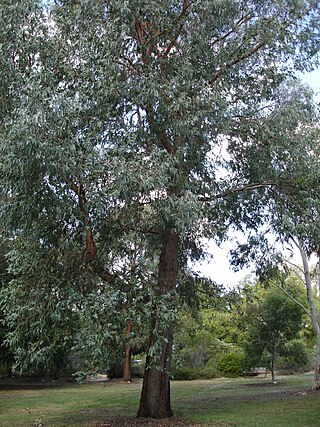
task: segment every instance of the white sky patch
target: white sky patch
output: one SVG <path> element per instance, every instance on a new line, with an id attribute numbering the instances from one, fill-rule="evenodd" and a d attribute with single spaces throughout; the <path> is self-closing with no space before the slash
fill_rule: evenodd
<path id="1" fill-rule="evenodd" d="M 318 68 L 309 73 L 304 74 L 298 73 L 298 77 L 305 83 L 309 85 L 315 92 L 315 98 L 317 102 L 320 102 L 320 68 Z"/>
<path id="2" fill-rule="evenodd" d="M 227 288 L 232 288 L 234 287 L 247 276 L 253 274 L 253 266 L 251 267 L 245 268 L 237 272 L 233 271 L 230 265 L 230 251 L 236 247 L 236 242 L 238 241 L 242 243 L 246 243 L 246 237 L 244 233 L 238 232 L 232 232 L 230 235 L 230 239 L 218 245 L 212 240 L 207 241 L 205 245 L 210 257 L 207 261 L 200 262 L 193 265 L 193 270 L 197 271 L 205 276 L 210 278 L 219 284 L 223 285 Z"/>

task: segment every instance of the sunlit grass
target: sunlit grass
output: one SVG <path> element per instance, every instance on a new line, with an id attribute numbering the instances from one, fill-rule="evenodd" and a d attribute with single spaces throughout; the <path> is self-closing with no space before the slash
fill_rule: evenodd
<path id="1" fill-rule="evenodd" d="M 269 379 L 258 378 L 220 379 L 208 381 L 172 382 L 172 404 L 175 415 L 199 422 L 225 422 L 231 425 L 252 427 L 281 426 L 298 427 L 319 425 L 319 393 L 308 393 L 304 391 L 310 388 L 312 380 L 310 375 L 280 377 L 277 385 L 271 385 Z M 22 388 L 18 390 L 7 390 L 3 387 L 0 391 L 0 427 L 19 427 L 36 426 L 40 419 L 44 426 L 92 426 L 105 419 L 119 416 L 134 417 L 138 406 L 141 387 L 141 379 L 131 384 L 117 382 L 77 384 L 62 384 L 39 389 Z"/>

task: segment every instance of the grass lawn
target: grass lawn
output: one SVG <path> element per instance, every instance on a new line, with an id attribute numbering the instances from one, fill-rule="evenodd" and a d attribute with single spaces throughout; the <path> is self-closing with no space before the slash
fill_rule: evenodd
<path id="1" fill-rule="evenodd" d="M 178 381 L 172 382 L 172 406 L 177 419 L 163 423 L 157 422 L 156 426 L 193 425 L 267 427 L 279 426 L 302 427 L 320 425 L 319 392 L 310 393 L 309 389 L 312 383 L 311 375 L 279 377 L 277 386 L 270 384 L 270 379 L 256 378 L 223 379 L 182 382 Z M 8 383 L 0 378 L 0 427 L 22 427 L 35 426 L 39 427 L 86 426 L 125 426 L 136 425 L 134 419 L 138 406 L 142 381 L 138 380 L 131 384 L 126 384 L 119 381 L 99 382 L 92 382 L 84 384 L 76 384 L 59 381 L 52 383 Z M 156 425 L 146 421 L 143 425 Z M 111 420 L 119 420 L 113 424 Z"/>

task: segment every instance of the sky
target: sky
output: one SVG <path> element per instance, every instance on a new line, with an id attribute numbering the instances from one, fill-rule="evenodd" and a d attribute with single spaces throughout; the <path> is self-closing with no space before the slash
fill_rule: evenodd
<path id="1" fill-rule="evenodd" d="M 222 243 L 220 247 L 216 245 L 212 240 L 207 243 L 207 252 L 211 255 L 211 259 L 205 262 L 199 263 L 192 267 L 196 270 L 208 277 L 210 277 L 218 283 L 224 285 L 229 288 L 233 287 L 243 280 L 244 280 L 247 275 L 253 275 L 252 268 L 247 268 L 237 272 L 233 271 L 229 264 L 230 257 L 229 254 L 230 250 L 235 247 L 237 240 L 244 243 L 246 240 L 246 236 L 239 232 L 231 234 L 231 240 L 226 242 Z M 312 88 L 315 92 L 315 99 L 320 102 L 320 67 L 312 72 L 300 75 L 300 78 Z M 299 254 L 295 253 L 294 255 L 293 262 L 300 263 Z"/>

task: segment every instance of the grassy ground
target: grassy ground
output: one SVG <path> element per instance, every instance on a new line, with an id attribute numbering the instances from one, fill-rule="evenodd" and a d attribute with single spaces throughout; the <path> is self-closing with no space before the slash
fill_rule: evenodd
<path id="1" fill-rule="evenodd" d="M 320 392 L 309 393 L 309 388 L 313 381 L 310 375 L 280 377 L 277 385 L 270 384 L 270 379 L 258 378 L 221 379 L 206 381 L 172 382 L 172 406 L 177 419 L 152 424 L 149 419 L 138 425 L 158 426 L 191 426 L 198 425 L 258 427 L 277 426 L 302 427 L 320 425 L 319 400 Z M 141 385 L 141 379 L 131 384 L 125 384 L 119 381 L 95 382 L 80 385 L 66 382 L 10 383 L 0 380 L 0 427 L 26 427 L 30 426 L 63 427 L 79 426 L 86 427 L 99 426 L 103 427 L 114 426 L 136 426 L 134 419 L 137 410 Z"/>

